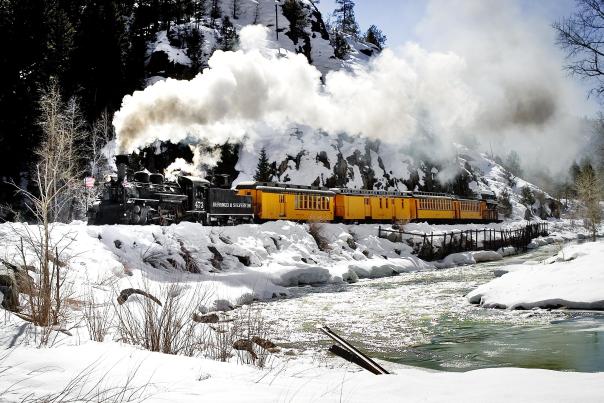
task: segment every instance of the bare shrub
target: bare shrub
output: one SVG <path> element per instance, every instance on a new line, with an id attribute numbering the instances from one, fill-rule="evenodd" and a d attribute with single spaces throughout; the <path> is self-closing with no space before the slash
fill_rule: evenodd
<path id="1" fill-rule="evenodd" d="M 191 273 L 201 273 L 201 270 L 195 259 L 190 251 L 186 248 L 182 239 L 177 239 L 180 247 L 180 254 L 184 261 L 185 267 L 184 265 L 184 270 Z"/>
<path id="2" fill-rule="evenodd" d="M 98 367 L 101 361 L 97 360 L 90 364 L 81 371 L 73 378 L 58 392 L 40 396 L 35 396 L 33 392 L 24 397 L 22 403 L 59 403 L 88 402 L 107 403 L 142 402 L 150 398 L 150 394 L 147 390 L 149 386 L 149 379 L 139 385 L 134 384 L 138 373 L 141 363 L 134 370 L 129 372 L 122 383 L 116 386 L 110 386 L 106 385 L 106 379 L 109 373 L 98 376 Z"/>
<path id="3" fill-rule="evenodd" d="M 210 335 L 208 347 L 206 355 L 209 358 L 223 362 L 227 361 L 232 357 L 233 345 L 236 339 L 236 333 L 233 329 L 237 328 L 230 322 L 222 321 L 215 325 L 208 327 L 214 331 Z"/>
<path id="4" fill-rule="evenodd" d="M 74 293 L 66 283 L 69 260 L 67 250 L 74 241 L 71 233 L 56 234 L 54 226 L 47 222 L 45 224 L 33 226 L 16 224 L 11 226 L 18 239 L 17 251 L 22 271 L 19 292 L 25 296 L 26 303 L 19 316 L 23 319 L 27 320 L 40 327 L 36 332 L 36 340 L 39 345 L 47 345 L 53 332 L 57 330 L 64 331 L 64 325 L 68 322 L 70 296 Z"/>
<path id="5" fill-rule="evenodd" d="M 43 91 L 39 101 L 40 113 L 39 124 L 43 133 L 40 144 L 35 150 L 37 161 L 33 169 L 31 177 L 33 186 L 31 192 L 12 183 L 18 194 L 22 195 L 27 213 L 38 224 L 34 226 L 14 224 L 12 228 L 18 240 L 18 249 L 20 264 L 23 268 L 33 267 L 32 281 L 26 281 L 27 306 L 22 314 L 29 321 L 42 328 L 39 341 L 41 345 L 47 344 L 50 333 L 60 327 L 64 321 L 66 312 L 64 288 L 69 257 L 65 254 L 74 239 L 70 233 L 57 234 L 56 227 L 52 223 L 58 221 L 69 221 L 77 216 L 77 198 L 81 191 L 79 180 L 82 174 L 82 151 L 80 145 L 85 138 L 84 123 L 80 113 L 77 101 L 73 98 L 63 103 L 57 80 L 51 80 L 50 85 Z"/>
<path id="6" fill-rule="evenodd" d="M 192 319 L 198 305 L 194 303 L 191 299 L 186 297 L 182 287 L 178 284 L 172 284 L 161 289 L 161 306 L 150 298 L 140 298 L 121 305 L 116 301 L 114 305 L 117 321 L 117 328 L 120 340 L 127 343 L 141 346 L 148 350 L 171 354 L 179 354 L 192 356 L 201 351 L 206 343 L 196 330 L 196 324 Z M 207 297 L 203 295 L 196 298 L 197 303 Z M 191 295 L 200 295 L 197 291 Z"/>
<path id="7" fill-rule="evenodd" d="M 397 229 L 401 231 L 403 231 L 406 225 L 409 224 L 410 220 L 408 219 L 398 219 L 396 220 L 395 220 L 392 226 L 393 229 Z"/>
<path id="8" fill-rule="evenodd" d="M 249 355 L 244 355 L 238 350 L 239 359 L 245 363 L 251 363 L 260 368 L 264 368 L 272 352 L 276 352 L 276 346 L 269 340 L 271 335 L 270 327 L 263 317 L 262 312 L 259 306 L 249 305 L 238 310 L 237 318 L 235 320 L 236 325 L 235 330 L 240 338 L 251 343 L 251 351 Z"/>
<path id="9" fill-rule="evenodd" d="M 234 317 L 221 321 L 215 325 L 209 326 L 213 331 L 210 344 L 207 353 L 207 357 L 221 361 L 227 361 L 235 354 L 238 362 L 245 364 L 252 364 L 260 368 L 266 367 L 270 354 L 279 351 L 276 347 L 269 339 L 271 334 L 270 327 L 264 319 L 260 307 L 251 305 L 240 308 L 233 312 Z"/>
<path id="10" fill-rule="evenodd" d="M 598 228 L 602 220 L 602 210 L 600 206 L 600 201 L 602 196 L 601 191 L 602 184 L 600 179 L 593 169 L 584 168 L 581 173 L 577 176 L 576 184 L 578 195 L 582 205 L 581 210 L 584 226 L 591 234 L 593 240 L 596 240 Z"/>
<path id="11" fill-rule="evenodd" d="M 330 250 L 329 242 L 328 238 L 324 234 L 324 224 L 320 222 L 313 221 L 308 223 L 308 233 L 312 236 L 316 243 L 319 249 L 320 250 L 325 252 Z"/>
<path id="12" fill-rule="evenodd" d="M 90 339 L 99 342 L 103 342 L 105 337 L 107 334 L 112 321 L 112 305 L 108 303 L 98 304 L 95 299 L 94 294 L 90 291 L 89 296 L 82 309 L 82 315 L 87 327 Z"/>
<path id="13" fill-rule="evenodd" d="M 151 244 L 142 252 L 141 256 L 142 262 L 151 266 L 157 269 L 164 269 L 168 270 L 174 266 L 169 262 L 170 256 L 163 248 L 159 248 L 152 244 Z"/>

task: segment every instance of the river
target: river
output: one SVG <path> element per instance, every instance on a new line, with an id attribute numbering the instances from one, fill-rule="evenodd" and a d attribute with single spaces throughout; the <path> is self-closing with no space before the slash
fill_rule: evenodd
<path id="1" fill-rule="evenodd" d="M 591 311 L 536 310 L 524 311 L 512 311 L 480 308 L 467 302 L 465 295 L 477 286 L 494 278 L 494 268 L 527 260 L 538 261 L 556 254 L 559 247 L 550 245 L 525 254 L 500 261 L 446 269 L 403 274 L 399 276 L 361 281 L 357 283 L 295 288 L 290 289 L 291 298 L 258 304 L 271 327 L 274 339 L 282 346 L 298 354 L 320 355 L 326 359 L 341 360 L 324 352 L 331 343 L 316 327 L 325 324 L 373 357 L 402 364 L 446 371 L 464 371 L 481 368 L 505 366 L 591 372 L 604 371 L 604 313 Z"/>

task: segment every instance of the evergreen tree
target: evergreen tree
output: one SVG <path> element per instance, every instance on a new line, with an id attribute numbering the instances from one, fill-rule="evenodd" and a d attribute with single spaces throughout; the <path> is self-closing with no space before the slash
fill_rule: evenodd
<path id="1" fill-rule="evenodd" d="M 207 0 L 195 0 L 193 4 L 193 17 L 196 21 L 197 27 L 199 27 L 199 23 L 202 19 L 208 15 L 207 5 Z"/>
<path id="2" fill-rule="evenodd" d="M 532 206 L 535 202 L 536 201 L 534 195 L 532 191 L 529 186 L 524 186 L 521 191 L 521 203 L 526 206 L 528 207 Z"/>
<path id="3" fill-rule="evenodd" d="M 512 150 L 508 155 L 505 162 L 505 166 L 509 172 L 518 177 L 523 175 L 523 172 L 521 168 L 520 161 L 520 157 L 516 151 Z"/>
<path id="4" fill-rule="evenodd" d="M 350 47 L 344 37 L 341 33 L 337 31 L 333 31 L 331 38 L 332 45 L 334 49 L 334 55 L 340 59 L 344 59 L 348 55 L 350 51 Z"/>
<path id="5" fill-rule="evenodd" d="M 511 217 L 512 213 L 512 206 L 510 198 L 510 195 L 506 187 L 501 194 L 498 199 L 498 211 L 507 218 Z"/>
<path id="6" fill-rule="evenodd" d="M 191 69 L 194 76 L 196 74 L 202 70 L 202 54 L 203 42 L 204 38 L 200 30 L 196 28 L 192 28 L 188 34 L 186 38 L 187 44 L 188 55 L 191 60 Z"/>
<path id="7" fill-rule="evenodd" d="M 304 29 L 309 25 L 308 16 L 305 9 L 298 0 L 286 0 L 282 6 L 282 12 L 284 16 L 290 23 L 290 30 L 287 35 L 291 38 L 295 45 L 297 43 L 298 39 L 304 35 Z"/>
<path id="8" fill-rule="evenodd" d="M 219 2 L 219 0 L 211 0 L 210 14 L 211 22 L 212 27 L 215 27 L 216 21 L 216 20 L 221 18 L 221 12 Z"/>
<path id="9" fill-rule="evenodd" d="M 335 2 L 338 7 L 335 9 L 333 14 L 336 19 L 336 30 L 354 37 L 358 37 L 359 33 L 359 27 L 355 17 L 354 10 L 355 4 L 353 0 L 336 0 Z"/>
<path id="10" fill-rule="evenodd" d="M 259 160 L 254 178 L 257 182 L 270 182 L 272 178 L 271 170 L 268 158 L 266 154 L 266 149 L 263 147 L 260 152 Z"/>
<path id="11" fill-rule="evenodd" d="M 364 39 L 365 41 L 374 45 L 379 49 L 382 50 L 386 42 L 387 38 L 379 28 L 372 24 L 365 34 Z"/>
<path id="12" fill-rule="evenodd" d="M 220 49 L 226 51 L 231 51 L 235 49 L 238 45 L 239 37 L 235 28 L 228 16 L 224 16 L 222 20 L 219 43 L 220 43 Z"/>

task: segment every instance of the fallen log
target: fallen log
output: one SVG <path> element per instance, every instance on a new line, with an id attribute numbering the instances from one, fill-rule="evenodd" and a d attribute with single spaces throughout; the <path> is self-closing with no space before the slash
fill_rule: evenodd
<path id="1" fill-rule="evenodd" d="M 233 343 L 233 348 L 236 350 L 243 351 L 247 351 L 251 356 L 254 361 L 258 358 L 256 353 L 253 350 L 253 345 L 251 340 L 241 339 L 239 339 Z"/>
<path id="2" fill-rule="evenodd" d="M 133 294 L 136 294 L 144 296 L 150 299 L 156 303 L 160 306 L 162 306 L 162 303 L 155 297 L 149 293 L 139 289 L 129 288 L 121 291 L 120 294 L 117 299 L 118 304 L 121 305 L 127 301 L 129 297 Z"/>
<path id="3" fill-rule="evenodd" d="M 330 351 L 339 356 L 348 360 L 377 375 L 384 374 L 389 374 L 389 372 L 359 350 L 331 330 L 326 326 L 318 328 L 324 333 L 343 347 L 331 346 Z M 345 357 L 355 356 L 352 361 Z M 332 347 L 336 347 L 334 351 L 332 351 Z M 344 354 L 343 350 L 348 354 Z M 363 362 L 362 366 L 359 362 Z M 338 354 L 342 352 L 342 355 Z"/>

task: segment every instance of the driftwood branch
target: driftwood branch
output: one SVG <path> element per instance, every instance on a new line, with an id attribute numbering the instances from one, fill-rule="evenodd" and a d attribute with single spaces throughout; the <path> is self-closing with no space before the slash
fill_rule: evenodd
<path id="1" fill-rule="evenodd" d="M 162 306 L 162 304 L 159 299 L 149 293 L 139 289 L 129 288 L 121 291 L 120 294 L 117 299 L 118 304 L 121 305 L 127 301 L 129 297 L 133 294 L 136 294 L 144 296 L 150 299 L 156 303 L 160 306 Z"/>

